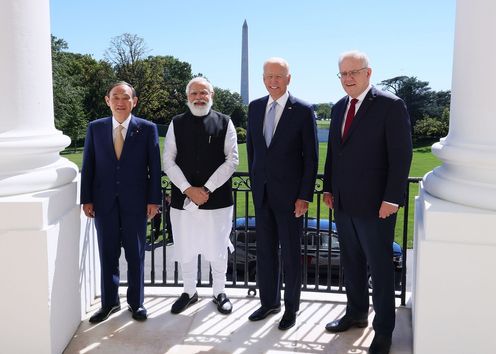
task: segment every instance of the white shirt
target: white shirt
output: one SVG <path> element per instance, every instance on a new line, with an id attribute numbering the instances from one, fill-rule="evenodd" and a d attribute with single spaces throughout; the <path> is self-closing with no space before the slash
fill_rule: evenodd
<path id="1" fill-rule="evenodd" d="M 281 97 L 276 100 L 277 104 L 276 108 L 274 126 L 274 133 L 275 133 L 278 123 L 282 115 L 285 106 L 289 97 L 289 93 L 287 90 Z M 265 118 L 274 100 L 269 94 L 268 104 L 267 102 L 267 104 L 265 114 Z M 265 135 L 265 130 L 264 132 L 264 137 Z"/>
<path id="2" fill-rule="evenodd" d="M 117 129 L 120 124 L 123 128 L 121 132 L 123 136 L 124 141 L 125 140 L 127 132 L 130 123 L 131 117 L 131 113 L 126 120 L 123 123 L 119 123 L 113 116 L 112 118 L 113 136 L 113 140 L 115 143 L 115 138 L 117 133 Z"/>
<path id="3" fill-rule="evenodd" d="M 212 192 L 224 184 L 232 175 L 235 171 L 239 163 L 236 131 L 232 121 L 229 121 L 224 144 L 224 148 L 225 160 L 208 179 L 204 186 Z M 192 186 L 187 180 L 182 171 L 176 163 L 177 149 L 174 131 L 173 122 L 171 122 L 168 128 L 164 143 L 163 164 L 163 169 L 173 184 L 183 193 L 188 188 Z"/>

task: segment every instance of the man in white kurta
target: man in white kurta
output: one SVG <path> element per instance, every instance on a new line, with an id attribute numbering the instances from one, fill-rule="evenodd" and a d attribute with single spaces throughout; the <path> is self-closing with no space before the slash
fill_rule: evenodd
<path id="1" fill-rule="evenodd" d="M 237 135 L 233 124 L 229 117 L 211 109 L 214 92 L 212 85 L 205 79 L 200 77 L 191 80 L 186 89 L 189 111 L 174 118 L 169 126 L 165 140 L 163 162 L 164 171 L 172 182 L 172 203 L 170 212 L 172 229 L 174 236 L 174 250 L 175 258 L 181 265 L 184 287 L 183 293 L 172 306 L 171 313 L 179 313 L 198 300 L 196 288 L 197 255 L 201 254 L 211 264 L 213 283 L 213 301 L 220 312 L 226 314 L 232 312 L 232 305 L 225 293 L 228 248 L 232 250 L 232 245 L 229 239 L 232 227 L 233 202 L 232 198 L 231 177 L 238 165 Z"/>

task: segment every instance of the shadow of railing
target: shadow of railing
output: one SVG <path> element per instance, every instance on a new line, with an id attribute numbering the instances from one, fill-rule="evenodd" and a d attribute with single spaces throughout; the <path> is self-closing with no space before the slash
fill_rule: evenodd
<path id="1" fill-rule="evenodd" d="M 314 191 L 314 200 L 304 218 L 304 227 L 301 248 L 302 274 L 302 290 L 307 291 L 345 293 L 344 282 L 345 273 L 340 261 L 339 240 L 331 211 L 322 202 L 323 175 L 319 174 L 317 178 Z M 256 239 L 254 209 L 251 196 L 251 186 L 248 173 L 236 172 L 232 179 L 234 203 L 233 226 L 230 238 L 236 250 L 229 255 L 226 287 L 247 289 L 249 295 L 256 295 Z M 162 183 L 163 198 L 162 203 L 162 213 L 150 222 L 147 237 L 147 250 L 145 286 L 181 286 L 179 264 L 173 260 L 173 247 L 166 247 L 174 241 L 170 226 L 169 210 L 171 182 L 164 176 Z M 412 216 L 410 212 L 413 201 L 410 189 L 413 185 L 418 184 L 421 178 L 408 178 L 408 185 L 406 189 L 406 202 L 398 217 L 396 241 L 392 244 L 394 256 L 392 262 L 395 272 L 395 294 L 404 307 L 406 300 L 407 248 L 413 244 L 413 231 L 410 223 Z M 199 255 L 198 260 L 197 287 L 210 287 L 212 283 L 211 273 L 207 262 Z M 128 285 L 123 277 L 121 285 Z M 282 284 L 284 274 L 280 274 Z"/>

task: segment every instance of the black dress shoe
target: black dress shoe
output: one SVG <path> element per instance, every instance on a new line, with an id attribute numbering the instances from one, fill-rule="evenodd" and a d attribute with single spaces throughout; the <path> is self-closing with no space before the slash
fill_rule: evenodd
<path id="1" fill-rule="evenodd" d="M 225 293 L 220 293 L 218 296 L 213 298 L 213 301 L 217 306 L 218 311 L 223 314 L 229 314 L 232 312 L 232 308 L 233 308 L 232 304 Z"/>
<path id="2" fill-rule="evenodd" d="M 138 321 L 145 321 L 147 318 L 147 311 L 145 307 L 143 306 L 138 307 L 136 310 L 134 309 L 130 306 L 128 306 L 128 309 L 131 313 L 132 311 L 132 318 Z"/>
<path id="3" fill-rule="evenodd" d="M 368 352 L 370 354 L 388 354 L 390 350 L 391 344 L 391 337 L 378 334 L 375 334 L 375 335 L 372 342 Z"/>
<path id="4" fill-rule="evenodd" d="M 281 320 L 279 323 L 278 328 L 281 330 L 286 330 L 294 326 L 296 322 L 296 314 L 293 312 L 285 311 Z"/>
<path id="5" fill-rule="evenodd" d="M 262 306 L 250 315 L 249 318 L 250 321 L 257 321 L 265 319 L 269 314 L 273 314 L 278 313 L 280 312 L 281 308 L 280 306 L 273 308 L 267 308 Z"/>
<path id="6" fill-rule="evenodd" d="M 99 309 L 95 314 L 90 317 L 89 322 L 92 323 L 99 323 L 105 320 L 112 314 L 116 312 L 120 311 L 121 307 L 120 304 L 119 304 L 112 307 L 108 307 Z"/>
<path id="7" fill-rule="evenodd" d="M 198 301 L 198 294 L 196 293 L 191 297 L 186 293 L 182 293 L 180 297 L 176 300 L 172 306 L 171 311 L 171 313 L 176 314 L 178 314 L 185 310 L 188 306 Z"/>
<path id="8" fill-rule="evenodd" d="M 354 319 L 346 315 L 341 318 L 335 321 L 328 323 L 325 327 L 327 331 L 335 333 L 339 332 L 343 332 L 353 327 L 362 328 L 367 327 L 368 325 L 368 321 L 365 317 L 365 319 Z"/>

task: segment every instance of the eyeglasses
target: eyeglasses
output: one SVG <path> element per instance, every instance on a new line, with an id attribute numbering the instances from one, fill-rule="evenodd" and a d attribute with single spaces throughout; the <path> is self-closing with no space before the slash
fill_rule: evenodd
<path id="1" fill-rule="evenodd" d="M 341 79 L 341 78 L 345 79 L 348 77 L 354 78 L 354 77 L 358 75 L 359 72 L 365 69 L 368 69 L 368 67 L 364 67 L 356 70 L 341 72 L 337 73 L 337 77 Z"/>

